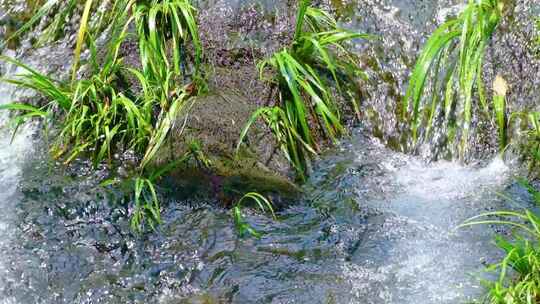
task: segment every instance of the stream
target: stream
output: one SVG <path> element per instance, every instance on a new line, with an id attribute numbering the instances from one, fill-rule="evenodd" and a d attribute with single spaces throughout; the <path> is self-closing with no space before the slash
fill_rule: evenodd
<path id="1" fill-rule="evenodd" d="M 163 224 L 154 232 L 136 235 L 130 231 L 126 205 L 117 203 L 118 194 L 97 184 L 107 173 L 105 167 L 94 171 L 83 160 L 66 167 L 51 160 L 37 124 L 30 124 L 20 129 L 12 142 L 12 130 L 3 127 L 0 132 L 0 304 L 55 303 L 347 303 L 374 304 L 457 304 L 479 299 L 486 291 L 479 281 L 496 278 L 496 274 L 485 272 L 485 267 L 500 258 L 501 253 L 493 244 L 494 234 L 504 232 L 494 225 L 457 229 L 464 220 L 484 212 L 529 207 L 532 203 L 527 191 L 515 182 L 518 167 L 512 159 L 503 161 L 486 143 L 474 142 L 478 152 L 468 165 L 443 159 L 444 152 L 431 142 L 414 157 L 391 149 L 396 126 L 394 111 L 387 102 L 403 91 L 413 57 L 422 41 L 413 37 L 426 37 L 437 20 L 459 8 L 458 1 L 405 0 L 369 1 L 336 4 L 345 18 L 347 26 L 373 33 L 387 33 L 383 41 L 389 51 L 383 54 L 376 47 L 373 52 L 381 55 L 380 65 L 393 76 L 374 84 L 366 106 L 380 113 L 352 131 L 338 146 L 325 153 L 315 162 L 310 180 L 302 187 L 304 195 L 277 213 L 277 220 L 246 209 L 246 220 L 263 234 L 260 239 L 238 235 L 229 210 L 219 208 L 219 201 L 178 198 L 174 189 L 159 189 L 163 197 Z M 521 105 L 537 102 L 531 100 L 540 64 L 536 60 L 521 68 L 509 57 L 508 79 L 523 77 L 517 99 Z M 65 69 L 66 62 L 44 63 L 49 50 L 44 50 L 27 60 L 50 68 Z M 9 102 L 25 94 L 0 83 L 0 105 Z M 505 31 L 494 42 L 508 42 L 506 48 L 517 51 L 512 43 L 524 38 Z M 540 5 L 531 1 L 517 1 L 522 11 L 528 14 L 540 12 Z M 217 1 L 207 5 L 237 7 L 242 1 Z M 502 63 L 493 63 L 488 78 L 496 74 Z M 12 67 L 0 66 L 4 76 L 15 73 Z M 0 111 L 0 125 L 6 124 L 10 116 Z M 500 197 L 502 193 L 512 198 L 511 202 Z M 370 136 L 375 128 L 380 138 Z M 529 55 L 516 53 L 522 59 Z M 505 40 L 509 35 L 516 40 Z"/>
<path id="2" fill-rule="evenodd" d="M 261 239 L 239 237 L 229 213 L 204 202 L 175 201 L 171 196 L 164 206 L 164 224 L 155 232 L 137 238 L 129 234 L 128 224 L 93 185 L 95 175 L 62 171 L 51 175 L 48 163 L 32 155 L 32 138 L 22 135 L 2 152 L 2 184 L 9 188 L 1 194 L 4 207 L 1 217 L 2 249 L 0 291 L 4 303 L 375 303 L 461 303 L 481 296 L 485 290 L 479 285 L 479 278 L 486 278 L 485 265 L 495 262 L 500 253 L 492 244 L 495 227 L 483 226 L 457 230 L 457 226 L 469 217 L 491 210 L 514 208 L 496 195 L 499 190 L 508 192 L 525 207 L 529 203 L 525 190 L 513 185 L 510 169 L 499 159 L 468 167 L 449 162 L 426 164 L 419 159 L 393 152 L 358 132 L 351 140 L 319 162 L 312 178 L 304 187 L 305 197 L 279 213 L 276 221 L 261 215 L 248 213 L 248 221 L 265 234 Z"/>

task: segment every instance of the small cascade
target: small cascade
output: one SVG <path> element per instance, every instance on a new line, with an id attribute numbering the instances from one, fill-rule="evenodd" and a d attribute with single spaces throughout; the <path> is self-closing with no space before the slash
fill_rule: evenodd
<path id="1" fill-rule="evenodd" d="M 418 143 L 414 144 L 409 130 L 410 126 L 404 123 L 400 108 L 408 86 L 408 81 L 418 55 L 433 31 L 446 20 L 457 16 L 464 7 L 464 1 L 450 0 L 428 1 L 400 0 L 390 0 L 370 1 L 353 1 L 341 6 L 344 26 L 356 30 L 376 35 L 379 40 L 372 43 L 359 43 L 356 47 L 367 52 L 369 60 L 366 64 L 366 68 L 371 78 L 366 84 L 366 98 L 362 100 L 363 112 L 362 123 L 377 137 L 394 150 L 417 154 L 428 160 L 451 160 L 459 158 L 460 139 L 452 137 L 452 131 L 446 127 L 447 122 L 444 115 L 435 115 L 430 135 L 426 138 L 422 137 L 422 129 Z M 508 96 L 509 112 L 528 110 L 537 110 L 539 80 L 534 75 L 540 75 L 540 59 L 537 48 L 532 47 L 538 35 L 534 24 L 540 10 L 540 2 L 532 0 L 519 0 L 509 6 L 488 47 L 483 74 L 488 102 L 491 103 L 491 86 L 497 74 L 507 80 L 511 88 Z M 467 162 L 473 162 L 478 159 L 492 158 L 498 153 L 497 133 L 495 124 L 480 110 L 480 101 L 475 97 L 471 131 L 467 153 L 463 158 Z M 433 92 L 432 86 L 428 85 L 424 94 L 426 98 L 443 92 Z M 458 119 L 462 115 L 463 109 L 457 108 L 456 113 Z M 433 76 L 429 75 L 428 84 Z"/>
<path id="2" fill-rule="evenodd" d="M 417 159 L 410 159 L 404 166 L 387 168 L 392 172 L 390 178 L 397 188 L 393 197 L 383 200 L 367 201 L 367 205 L 382 213 L 367 220 L 371 230 L 351 259 L 355 262 L 345 269 L 359 283 L 353 283 L 358 291 L 374 299 L 365 303 L 462 303 L 473 300 L 482 295 L 483 289 L 479 284 L 480 278 L 489 278 L 482 271 L 482 265 L 491 262 L 498 253 L 491 244 L 494 233 L 485 227 L 478 227 L 463 229 L 456 228 L 467 219 L 492 209 L 507 209 L 512 207 L 498 199 L 495 193 L 509 184 L 511 172 L 499 157 L 488 164 L 477 168 L 465 167 L 458 164 L 443 161 L 427 165 Z M 366 277 L 355 277 L 359 273 L 366 273 Z"/>

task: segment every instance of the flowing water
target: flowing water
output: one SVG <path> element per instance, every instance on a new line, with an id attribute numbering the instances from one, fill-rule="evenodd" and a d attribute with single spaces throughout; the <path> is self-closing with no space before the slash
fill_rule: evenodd
<path id="1" fill-rule="evenodd" d="M 477 167 L 465 167 L 449 162 L 426 164 L 418 159 L 393 152 L 359 133 L 346 144 L 320 162 L 311 181 L 304 187 L 306 197 L 279 213 L 277 221 L 255 214 L 248 214 L 249 221 L 265 233 L 261 239 L 238 237 L 229 213 L 201 202 L 176 201 L 171 195 L 165 207 L 164 222 L 159 231 L 137 238 L 130 235 L 121 209 L 109 207 L 106 198 L 92 187 L 95 176 L 76 172 L 51 173 L 46 162 L 27 155 L 26 165 L 11 161 L 1 164 L 12 173 L 12 193 L 3 195 L 6 208 L 2 215 L 1 295 L 15 303 L 424 303 L 460 303 L 483 294 L 478 282 L 485 264 L 493 261 L 500 254 L 490 243 L 495 230 L 491 227 L 455 230 L 462 221 L 481 212 L 510 207 L 496 196 L 495 192 L 510 189 L 514 197 L 525 197 L 524 191 L 511 186 L 511 172 L 499 158 Z M 32 151 L 27 137 L 6 149 L 11 157 L 24 155 L 21 150 Z"/>
<path id="2" fill-rule="evenodd" d="M 500 253 L 490 242 L 499 228 L 489 225 L 457 230 L 458 225 L 468 218 L 487 211 L 525 207 L 530 205 L 527 192 L 514 183 L 515 165 L 506 163 L 489 153 L 468 165 L 447 161 L 426 162 L 424 158 L 402 154 L 384 147 L 391 142 L 386 135 L 396 132 L 392 109 L 384 107 L 384 102 L 402 92 L 410 62 L 421 41 L 410 37 L 422 37 L 432 29 L 434 21 L 458 9 L 457 1 L 395 1 L 336 2 L 349 26 L 372 32 L 387 33 L 384 39 L 388 50 L 381 59 L 381 66 L 392 74 L 377 84 L 367 104 L 382 113 L 383 124 L 373 126 L 374 118 L 337 148 L 327 152 L 315 165 L 311 178 L 303 187 L 304 195 L 279 212 L 277 221 L 248 211 L 247 220 L 264 234 L 261 239 L 238 236 L 229 211 L 218 208 L 219 201 L 177 199 L 179 189 L 163 189 L 163 223 L 156 232 L 135 236 L 130 231 L 125 204 L 114 204 L 116 195 L 95 185 L 106 172 L 90 170 L 83 162 L 64 168 L 51 161 L 45 149 L 45 141 L 32 125 L 22 129 L 12 142 L 9 130 L 0 131 L 0 303 L 369 303 L 430 304 L 463 303 L 481 296 L 485 292 L 478 279 L 493 276 L 484 272 L 484 266 L 497 260 Z M 22 94 L 3 84 L 0 88 L 0 104 Z M 532 93 L 527 88 L 535 81 L 527 78 L 521 84 L 523 101 Z M 54 70 L 42 52 L 32 56 Z M 382 142 L 367 135 L 378 128 L 382 134 Z M 496 193 L 505 193 L 515 199 L 511 204 Z M 66 62 L 59 61 L 56 69 L 65 70 Z M 8 117 L 1 113 L 0 123 L 7 123 Z M 2 73 L 12 73 L 7 66 Z M 530 72 L 530 65 L 521 72 Z"/>
<path id="3" fill-rule="evenodd" d="M 14 214 L 12 212 L 19 199 L 19 193 L 18 188 L 22 172 L 22 168 L 33 143 L 33 127 L 29 125 L 20 129 L 19 136 L 12 139 L 12 135 L 10 129 L 2 128 L 0 131 L 0 162 L 0 184 L 3 188 L 0 192 L 0 200 L 4 211 L 0 215 L 0 246 L 3 256 L 10 250 L 13 239 L 12 231 L 13 227 L 8 223 L 13 223 Z M 9 271 L 9 261 L 1 258 L 0 263 L 0 287 L 2 288 L 8 283 Z M 5 86 L 0 86 L 0 104 L 8 102 L 14 97 L 14 87 Z M 9 121 L 8 113 L 2 112 L 0 116 L 1 125 Z M 17 303 L 11 297 L 4 295 L 1 303 Z"/>

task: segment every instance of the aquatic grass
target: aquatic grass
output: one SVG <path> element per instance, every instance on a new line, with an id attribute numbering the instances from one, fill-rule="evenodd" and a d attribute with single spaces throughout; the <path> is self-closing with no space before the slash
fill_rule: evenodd
<path id="1" fill-rule="evenodd" d="M 16 111 L 17 115 L 13 119 L 17 126 L 32 118 L 44 118 L 55 117 L 56 139 L 51 148 L 54 157 L 63 159 L 64 165 L 81 156 L 92 158 L 95 167 L 106 161 L 112 165 L 114 154 L 132 150 L 141 157 L 133 179 L 131 178 L 134 207 L 131 220 L 132 228 L 140 227 L 146 222 L 153 230 L 160 221 L 159 214 L 159 205 L 154 184 L 157 177 L 168 169 L 159 169 L 155 172 L 147 172 L 153 158 L 164 142 L 179 115 L 193 104 L 190 98 L 193 92 L 189 92 L 188 87 L 177 83 L 173 76 L 174 72 L 167 69 L 163 79 L 140 71 L 125 67 L 119 51 L 134 17 L 126 10 L 115 18 L 115 24 L 110 26 L 110 38 L 99 58 L 92 36 L 88 33 L 83 37 L 90 50 L 88 68 L 81 79 L 75 79 L 69 84 L 54 79 L 12 58 L 0 57 L 0 60 L 6 61 L 19 67 L 25 72 L 11 78 L 1 79 L 2 81 L 35 91 L 48 102 L 41 107 L 18 101 L 4 105 L 0 109 Z M 124 85 L 129 74 L 138 82 L 142 92 L 134 92 Z M 177 162 L 173 162 L 166 168 L 171 168 Z"/>
<path id="2" fill-rule="evenodd" d="M 133 100 L 115 90 L 113 78 L 94 76 L 90 79 L 79 80 L 74 88 L 74 92 L 61 90 L 49 77 L 39 74 L 35 79 L 38 85 L 43 77 L 51 87 L 39 88 L 31 82 L 25 87 L 41 89 L 37 91 L 52 96 L 51 92 L 62 91 L 61 100 L 69 101 L 69 108 L 63 107 L 54 100 L 42 108 L 22 103 L 14 103 L 3 105 L 0 109 L 23 112 L 13 118 L 18 125 L 32 118 L 44 118 L 50 116 L 56 106 L 64 111 L 58 123 L 60 130 L 52 149 L 54 157 L 64 159 L 64 164 L 68 164 L 81 155 L 91 155 L 95 166 L 106 160 L 112 161 L 114 153 L 133 150 L 143 156 L 136 171 L 143 173 L 163 143 L 173 125 L 175 119 L 190 103 L 190 95 L 183 90 L 160 108 L 159 89 L 150 90 L 140 97 Z M 140 226 L 146 221 L 153 229 L 159 222 L 159 202 L 155 195 L 154 180 L 173 165 L 150 173 L 151 178 L 136 177 L 133 181 L 135 210 L 132 215 L 132 227 Z M 120 67 L 113 64 L 115 72 Z M 156 110 L 159 114 L 154 117 Z"/>
<path id="3" fill-rule="evenodd" d="M 20 125 L 33 118 L 50 119 L 55 122 L 56 139 L 51 148 L 52 155 L 66 164 L 81 156 L 91 158 L 95 167 L 106 161 L 113 166 L 113 154 L 134 151 L 140 161 L 130 174 L 134 176 L 121 181 L 130 194 L 134 204 L 131 214 L 131 229 L 140 232 L 145 225 L 153 229 L 160 223 L 160 208 L 155 182 L 161 175 L 171 170 L 187 159 L 187 154 L 161 168 L 153 168 L 152 161 L 166 139 L 178 116 L 188 111 L 193 103 L 191 96 L 205 87 L 199 68 L 203 57 L 194 8 L 187 0 L 111 0 L 104 3 L 91 0 L 85 0 L 74 50 L 70 83 L 58 81 L 12 58 L 4 57 L 0 59 L 15 65 L 25 72 L 13 77 L 0 80 L 17 86 L 35 91 L 47 102 L 39 106 L 19 101 L 3 105 L 0 109 L 16 112 L 12 122 L 16 127 L 14 134 Z M 73 0 L 66 2 L 48 0 L 37 12 L 14 36 L 20 36 L 46 15 L 54 15 L 53 20 L 45 29 L 39 43 L 56 39 L 66 21 L 74 16 L 81 1 Z M 142 70 L 125 67 L 119 53 L 134 20 L 136 24 Z M 79 78 L 81 54 L 86 44 L 90 54 L 85 69 Z M 206 164 L 206 160 L 199 147 L 193 144 L 189 151 L 190 155 Z M 98 47 L 93 39 L 107 28 L 109 41 Z M 132 90 L 127 84 L 127 77 L 139 82 L 140 92 Z M 194 52 L 193 66 L 189 66 L 188 50 L 192 45 Z M 97 5 L 111 8 L 103 12 L 94 12 Z M 115 181 L 105 180 L 102 185 L 113 185 Z M 185 81 L 188 76 L 193 80 L 186 85 Z"/>
<path id="4" fill-rule="evenodd" d="M 476 225 L 503 225 L 514 229 L 514 241 L 509 241 L 501 237 L 496 237 L 495 244 L 507 254 L 502 261 L 490 267 L 489 270 L 499 270 L 499 280 L 489 283 L 490 291 L 485 302 L 492 304 L 508 304 L 512 303 L 521 304 L 536 304 L 540 298 L 540 217 L 535 213 L 529 210 L 521 212 L 505 211 L 487 213 L 471 218 L 459 227 L 468 227 Z M 508 270 L 512 269 L 513 273 Z M 494 217 L 499 219 L 491 219 Z"/>
<path id="5" fill-rule="evenodd" d="M 188 161 L 192 159 L 199 160 L 202 153 L 197 145 L 191 145 L 189 150 L 175 160 L 158 167 L 145 168 L 136 172 L 130 172 L 134 175 L 126 178 L 111 177 L 102 181 L 99 185 L 104 188 L 113 187 L 113 189 L 121 189 L 124 196 L 124 200 L 133 203 L 129 210 L 130 218 L 130 228 L 134 233 L 139 234 L 145 232 L 148 228 L 153 231 L 157 229 L 158 225 L 162 223 L 160 198 L 158 188 L 158 182 L 164 176 Z"/>
<path id="6" fill-rule="evenodd" d="M 118 56 L 121 45 L 125 38 L 130 24 L 134 17 L 126 10 L 115 18 L 115 24 L 111 26 L 111 36 L 102 64 L 98 64 L 97 53 L 91 36 L 86 39 L 90 46 L 91 52 L 89 77 L 74 82 L 70 85 L 65 85 L 44 75 L 25 65 L 12 59 L 3 57 L 2 59 L 23 68 L 27 72 L 13 79 L 3 79 L 7 82 L 36 91 L 51 101 L 49 107 L 57 106 L 64 111 L 61 131 L 58 137 L 58 141 L 54 148 L 56 158 L 66 154 L 66 162 L 70 162 L 81 153 L 93 151 L 94 165 L 100 164 L 104 159 L 111 159 L 113 148 L 118 146 L 125 150 L 133 149 L 144 154 L 140 167 L 144 168 L 151 160 L 163 142 L 175 118 L 187 103 L 190 96 L 183 87 L 177 88 L 174 94 L 171 93 L 176 86 L 170 70 L 158 83 L 153 77 L 133 69 L 123 68 L 122 61 Z M 136 97 L 128 91 L 118 89 L 120 81 L 125 73 L 130 73 L 139 81 L 142 88 L 141 96 Z M 129 8 L 131 4 L 127 3 L 125 8 Z M 158 113 L 156 118 L 153 113 Z"/>
<path id="7" fill-rule="evenodd" d="M 255 204 L 255 205 L 262 213 L 270 212 L 273 218 L 276 218 L 272 204 L 267 198 L 260 194 L 255 192 L 249 192 L 244 195 L 235 205 L 232 209 L 233 217 L 236 227 L 240 234 L 243 235 L 247 233 L 257 238 L 262 237 L 261 233 L 256 230 L 247 223 L 244 218 L 242 214 L 242 209 L 246 208 L 246 204 L 250 202 Z"/>
<path id="8" fill-rule="evenodd" d="M 62 121 L 60 135 L 54 147 L 56 158 L 68 153 L 67 162 L 71 162 L 80 152 L 95 150 L 95 164 L 99 163 L 104 158 L 106 154 L 110 156 L 110 151 L 113 140 L 118 133 L 128 133 L 132 130 L 121 117 L 124 113 L 128 118 L 133 114 L 130 107 L 126 106 L 128 102 L 125 96 L 116 93 L 111 83 L 113 75 L 117 70 L 99 75 L 94 75 L 91 79 L 79 81 L 71 91 L 69 85 L 64 85 L 12 59 L 0 58 L 11 62 L 29 72 L 4 81 L 29 89 L 35 90 L 49 101 L 45 106 L 46 112 L 54 112 L 56 107 L 65 113 Z M 35 112 L 31 105 L 27 105 L 26 112 L 30 113 Z M 9 105 L 3 108 L 13 108 L 17 103 Z"/>
<path id="9" fill-rule="evenodd" d="M 485 95 L 482 77 L 482 70 L 485 52 L 489 42 L 501 19 L 504 5 L 502 1 L 494 0 L 470 0 L 464 10 L 457 18 L 446 21 L 430 36 L 417 60 L 409 80 L 409 85 L 403 103 L 403 117 L 411 123 L 412 136 L 415 142 L 418 138 L 418 129 L 425 118 L 420 114 L 425 99 L 431 110 L 430 116 L 434 115 L 433 111 L 440 105 L 448 122 L 452 112 L 456 107 L 456 99 L 460 99 L 462 112 L 458 118 L 462 133 L 461 153 L 466 149 L 472 115 L 475 88 L 478 92 L 478 99 L 484 112 L 488 114 L 488 106 Z M 434 91 L 431 98 L 423 98 L 429 78 L 434 84 Z M 438 96 L 440 90 L 444 90 L 443 99 Z M 411 108 L 412 114 L 407 114 Z M 427 120 L 431 124 L 431 118 Z"/>
<path id="10" fill-rule="evenodd" d="M 117 57 L 118 51 L 127 31 L 129 22 L 123 23 L 124 18 L 117 18 L 122 24 L 122 29 L 115 36 L 111 37 L 110 44 L 103 65 L 92 71 L 89 79 L 82 79 L 70 85 L 65 85 L 13 59 L 2 57 L 2 59 L 11 63 L 26 71 L 12 79 L 4 79 L 6 82 L 36 91 L 46 98 L 49 102 L 47 106 L 51 112 L 56 108 L 60 109 L 66 114 L 63 118 L 61 131 L 55 149 L 55 156 L 60 157 L 70 150 L 67 157 L 66 162 L 70 162 L 82 152 L 92 150 L 94 151 L 94 161 L 96 165 L 102 161 L 106 155 L 111 156 L 111 147 L 119 136 L 132 135 L 134 131 L 133 125 L 128 124 L 128 120 L 122 119 L 132 117 L 132 108 L 127 106 L 128 98 L 115 90 L 115 82 L 118 78 L 121 66 L 121 60 Z M 97 62 L 97 58 L 93 58 L 92 62 Z M 97 56 L 93 51 L 91 56 Z"/>
<path id="11" fill-rule="evenodd" d="M 318 150 L 317 139 L 320 135 L 334 141 L 346 132 L 342 124 L 338 106 L 330 86 L 334 84 L 340 93 L 345 93 L 345 88 L 351 88 L 358 77 L 366 76 L 358 67 L 358 63 L 355 56 L 347 47 L 346 42 L 356 39 L 371 39 L 369 35 L 352 32 L 338 26 L 336 20 L 323 10 L 310 6 L 310 1 L 301 1 L 298 9 L 293 41 L 290 46 L 272 55 L 258 64 L 260 78 L 271 83 L 279 92 L 274 108 L 270 107 L 258 110 L 246 127 L 252 126 L 254 118 L 261 117 L 268 123 L 284 152 L 295 168 L 298 176 L 301 180 L 305 179 L 308 155 Z M 241 135 L 240 142 L 245 138 L 247 127 Z M 356 100 L 352 100 L 353 109 L 357 110 Z M 269 78 L 264 76 L 268 73 L 275 75 Z M 334 81 L 330 82 L 327 75 Z"/>
<path id="12" fill-rule="evenodd" d="M 194 80 L 201 80 L 200 71 L 202 56 L 202 50 L 196 18 L 196 10 L 188 0 L 139 0 L 136 5 L 134 12 L 139 42 L 140 56 L 145 74 L 156 76 L 160 81 L 167 77 L 167 71 L 172 70 L 175 76 L 188 76 L 188 62 L 187 50 L 190 43 L 194 51 L 193 67 L 194 71 L 193 76 Z M 172 59 L 169 58 L 172 52 Z"/>
<path id="13" fill-rule="evenodd" d="M 305 155 L 302 149 L 316 156 L 316 151 L 307 143 L 303 139 L 294 126 L 291 126 L 286 113 L 281 107 L 275 106 L 277 107 L 263 107 L 254 112 L 248 121 L 241 133 L 237 148 L 239 151 L 241 143 L 242 143 L 252 125 L 261 117 L 272 132 L 282 152 L 295 169 L 297 173 L 302 180 L 305 179 L 304 171 L 306 166 L 306 162 Z"/>
<path id="14" fill-rule="evenodd" d="M 146 178 L 137 177 L 133 179 L 134 187 L 134 209 L 131 217 L 130 224 L 133 231 L 141 232 L 143 225 L 146 222 L 155 231 L 156 225 L 161 224 L 160 205 L 156 190 L 153 182 Z"/>

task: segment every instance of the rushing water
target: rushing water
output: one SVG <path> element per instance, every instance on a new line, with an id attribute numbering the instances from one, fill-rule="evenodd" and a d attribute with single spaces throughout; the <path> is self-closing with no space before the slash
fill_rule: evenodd
<path id="1" fill-rule="evenodd" d="M 26 165 L 11 161 L 3 164 L 12 174 L 12 193 L 2 201 L 9 207 L 2 214 L 1 295 L 15 303 L 411 303 L 458 303 L 483 294 L 478 282 L 485 264 L 493 261 L 499 254 L 490 242 L 494 231 L 490 226 L 456 231 L 456 226 L 469 217 L 488 210 L 515 207 L 507 205 L 496 196 L 495 191 L 503 191 L 511 185 L 511 171 L 498 159 L 476 167 L 465 167 L 449 162 L 426 164 L 418 159 L 390 151 L 358 132 L 352 139 L 318 163 L 314 176 L 304 188 L 305 197 L 279 213 L 277 221 L 255 214 L 248 215 L 249 221 L 265 233 L 261 239 L 238 237 L 228 212 L 200 202 L 177 201 L 171 196 L 166 204 L 163 224 L 158 231 L 139 237 L 130 235 L 120 207 L 109 207 L 107 200 L 93 185 L 95 175 L 72 171 L 51 173 L 49 165 L 40 158 L 27 157 Z M 30 139 L 21 137 L 18 145 L 9 146 L 3 153 L 24 158 L 25 153 L 32 150 Z M 526 197 L 519 188 L 512 187 L 513 197 Z"/>
<path id="2" fill-rule="evenodd" d="M 385 144 L 396 129 L 394 111 L 388 102 L 402 93 L 412 58 L 417 51 L 423 36 L 433 28 L 433 23 L 458 10 L 460 1 L 370 1 L 355 2 L 332 1 L 346 19 L 346 25 L 372 33 L 381 33 L 386 52 L 375 48 L 381 68 L 389 73 L 384 81 L 371 84 L 373 92 L 366 104 L 382 116 L 370 120 L 366 127 L 369 131 L 359 129 L 339 147 L 327 153 L 316 163 L 312 177 L 304 187 L 304 196 L 279 212 L 277 221 L 248 211 L 247 220 L 265 234 L 261 239 L 239 237 L 228 211 L 220 209 L 218 201 L 179 200 L 175 194 L 182 189 L 161 189 L 164 196 L 164 222 L 156 232 L 135 236 L 130 232 L 125 204 L 114 204 L 115 194 L 96 185 L 106 171 L 93 171 L 82 162 L 65 169 L 50 160 L 44 148 L 44 139 L 37 138 L 34 126 L 22 128 L 12 143 L 10 130 L 0 131 L 0 289 L 0 303 L 279 303 L 446 304 L 463 303 L 484 294 L 478 278 L 491 276 L 483 272 L 484 266 L 498 259 L 500 252 L 490 243 L 497 227 L 485 226 L 456 229 L 464 220 L 482 212 L 528 206 L 527 191 L 514 184 L 514 169 L 492 155 L 467 166 L 445 161 L 427 163 L 423 159 L 394 152 L 367 134 L 380 127 Z M 527 104 L 535 82 L 529 77 L 519 83 L 519 104 Z M 3 85 L 0 89 L 0 104 L 21 93 Z M 532 72 L 536 65 L 532 64 L 512 74 L 517 78 Z M 50 69 L 55 63 L 44 58 L 45 51 L 34 55 Z M 497 196 L 498 191 L 507 193 L 516 201 L 511 204 Z M 60 60 L 55 67 L 65 72 L 67 63 Z M 217 2 L 235 7 L 241 5 L 241 1 Z M 8 122 L 7 114 L 1 113 L 0 124 Z M 517 1 L 522 6 L 533 2 Z M 506 41 L 512 44 L 520 37 Z"/>
<path id="3" fill-rule="evenodd" d="M 13 238 L 13 231 L 14 227 L 9 224 L 14 222 L 14 210 L 16 205 L 20 198 L 19 186 L 24 164 L 31 149 L 33 142 L 33 136 L 34 130 L 32 125 L 27 125 L 19 129 L 18 136 L 13 137 L 12 130 L 5 127 L 9 120 L 8 112 L 4 111 L 0 113 L 0 146 L 0 186 L 1 184 L 0 199 L 2 212 L 0 214 L 0 248 L 2 256 L 6 256 L 12 246 Z M 0 289 L 4 289 L 9 283 L 10 265 L 8 259 L 0 259 Z M 20 96 L 16 94 L 14 86 L 0 85 L 0 105 L 11 101 Z M 17 303 L 14 299 L 4 294 L 0 299 L 0 303 Z"/>

